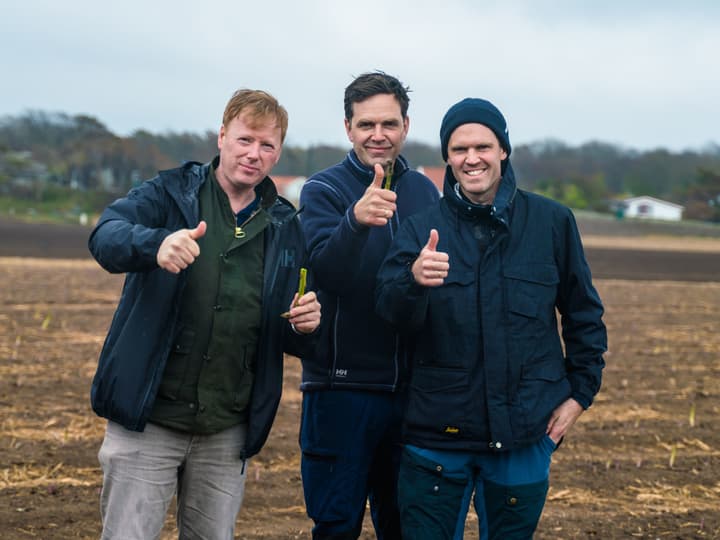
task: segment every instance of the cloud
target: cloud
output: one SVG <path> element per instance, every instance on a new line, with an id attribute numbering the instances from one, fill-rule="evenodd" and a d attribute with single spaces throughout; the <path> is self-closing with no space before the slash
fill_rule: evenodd
<path id="1" fill-rule="evenodd" d="M 16 5 L 0 22 L 0 47 L 6 52 L 1 64 L 4 82 L 0 90 L 0 114 L 18 114 L 29 108 L 93 115 L 120 135 L 142 128 L 152 131 L 216 131 L 227 98 L 239 87 L 263 88 L 275 94 L 290 112 L 289 144 L 347 144 L 342 123 L 342 93 L 354 75 L 377 68 L 398 76 L 411 87 L 411 139 L 436 144 L 439 121 L 450 104 L 472 94 L 493 100 L 507 116 L 515 144 L 551 137 L 577 144 L 590 140 L 603 140 L 641 149 L 662 146 L 677 150 L 718 140 L 715 119 L 720 118 L 720 74 L 713 54 L 720 49 L 720 4 L 713 2 L 605 2 L 601 4 L 543 0 L 495 3 L 449 0 L 441 4 L 424 0 L 345 2 L 252 2 L 127 1 L 120 4 L 105 4 L 84 0 L 62 3 L 40 0 Z"/>

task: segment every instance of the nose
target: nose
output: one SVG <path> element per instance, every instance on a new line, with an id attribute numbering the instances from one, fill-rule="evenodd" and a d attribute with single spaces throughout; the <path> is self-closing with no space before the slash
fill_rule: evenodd
<path id="1" fill-rule="evenodd" d="M 259 151 L 260 147 L 259 143 L 251 143 L 247 148 L 247 157 L 251 159 L 255 160 L 259 158 Z"/>
<path id="2" fill-rule="evenodd" d="M 375 139 L 384 139 L 383 127 L 382 124 L 377 123 L 379 124 L 375 124 L 372 136 L 374 140 Z"/>
<path id="3" fill-rule="evenodd" d="M 467 153 L 466 160 L 466 162 L 471 163 L 477 163 L 481 161 L 480 153 L 474 149 L 470 148 Z"/>

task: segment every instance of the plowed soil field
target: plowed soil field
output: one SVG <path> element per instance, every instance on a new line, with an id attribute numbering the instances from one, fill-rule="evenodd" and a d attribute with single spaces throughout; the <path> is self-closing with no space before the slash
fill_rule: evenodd
<path id="1" fill-rule="evenodd" d="M 630 242 L 586 233 L 587 253 L 605 309 L 610 343 L 603 387 L 593 407 L 584 414 L 554 457 L 548 501 L 536 539 L 720 539 L 720 239 L 635 238 Z M 0 389 L 0 538 L 9 540 L 99 538 L 100 526 L 98 497 L 102 479 L 96 457 L 105 425 L 89 407 L 89 390 L 99 351 L 122 287 L 122 276 L 107 274 L 87 257 L 84 246 L 88 230 L 46 228 L 42 231 L 13 224 L 10 232 L 0 221 Z M 299 469 L 298 430 L 301 401 L 299 361 L 288 356 L 282 405 L 265 449 L 250 462 L 245 502 L 238 518 L 237 539 L 310 539 L 311 521 L 305 516 Z M 476 520 L 469 516 L 466 538 L 477 538 Z M 173 538 L 174 516 L 169 514 L 163 538 Z M 367 518 L 362 538 L 375 538 Z"/>

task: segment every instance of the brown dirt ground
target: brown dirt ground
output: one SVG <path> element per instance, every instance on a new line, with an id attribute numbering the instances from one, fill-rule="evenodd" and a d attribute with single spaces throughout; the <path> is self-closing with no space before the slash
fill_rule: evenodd
<path id="1" fill-rule="evenodd" d="M 677 252 L 651 241 L 653 249 L 611 245 L 594 248 L 589 240 L 588 258 L 605 305 L 610 341 L 603 387 L 594 406 L 582 417 L 554 458 L 549 497 L 536 539 L 697 539 L 720 538 L 720 332 L 720 275 L 717 249 Z M 0 257 L 0 527 L 0 537 L 8 540 L 98 538 L 100 530 L 98 500 L 101 478 L 96 457 L 105 424 L 89 408 L 89 388 L 99 351 L 122 285 L 122 277 L 109 275 L 77 250 L 77 260 Z M 237 539 L 280 539 L 309 538 L 311 524 L 304 512 L 297 440 L 300 405 L 298 360 L 289 357 L 286 363 L 285 390 L 278 417 L 265 449 L 250 463 L 246 499 L 238 520 Z M 466 538 L 478 538 L 474 515 L 469 516 Z M 173 538 L 173 514 L 168 517 L 163 538 Z M 63 240 L 56 238 L 44 244 L 58 249 Z M 374 538 L 367 520 L 362 538 Z M 87 230 L 74 239 L 85 241 Z M 643 258 L 640 253 L 654 253 L 651 259 Z M 12 255 L 0 247 L 0 255 Z"/>

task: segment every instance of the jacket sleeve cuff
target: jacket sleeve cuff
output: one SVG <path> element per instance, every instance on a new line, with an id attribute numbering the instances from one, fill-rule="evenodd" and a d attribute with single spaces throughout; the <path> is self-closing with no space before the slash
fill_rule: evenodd
<path id="1" fill-rule="evenodd" d="M 350 206 L 346 212 L 345 216 L 348 222 L 349 227 L 353 232 L 358 233 L 367 230 L 369 227 L 365 225 L 361 224 L 356 220 L 354 212 L 354 205 Z"/>
<path id="2" fill-rule="evenodd" d="M 408 293 L 412 295 L 420 297 L 424 295 L 426 291 L 426 287 L 419 284 L 416 280 L 414 275 L 412 271 L 412 266 L 415 261 L 413 260 L 406 265 L 405 278 L 409 284 L 408 289 Z"/>
<path id="3" fill-rule="evenodd" d="M 571 398 L 578 402 L 585 411 L 592 405 L 593 399 L 579 392 L 573 391 L 571 395 Z"/>
<path id="4" fill-rule="evenodd" d="M 291 328 L 295 335 L 300 336 L 309 336 L 315 334 L 318 330 L 319 326 L 315 328 L 312 332 L 307 333 L 298 331 L 294 324 L 290 323 Z"/>

